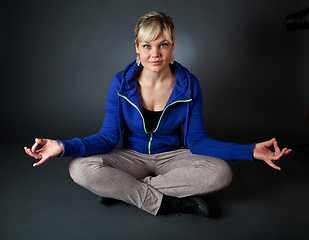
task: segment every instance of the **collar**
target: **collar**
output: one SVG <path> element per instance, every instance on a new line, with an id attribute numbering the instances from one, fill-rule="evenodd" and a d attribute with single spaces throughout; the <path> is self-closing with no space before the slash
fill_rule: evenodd
<path id="1" fill-rule="evenodd" d="M 170 65 L 170 66 L 175 73 L 176 77 L 175 85 L 172 92 L 167 104 L 168 105 L 176 101 L 185 100 L 191 99 L 191 75 L 189 71 L 179 63 L 175 61 L 174 63 Z M 121 78 L 121 85 L 119 90 L 119 94 L 123 95 L 138 106 L 140 106 L 140 102 L 139 95 L 137 89 L 137 85 L 135 76 L 143 67 L 142 65 L 138 66 L 135 61 L 133 61 L 125 67 L 122 73 Z"/>

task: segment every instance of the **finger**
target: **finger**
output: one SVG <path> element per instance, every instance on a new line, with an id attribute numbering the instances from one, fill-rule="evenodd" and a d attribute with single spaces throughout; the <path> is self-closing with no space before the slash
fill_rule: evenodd
<path id="1" fill-rule="evenodd" d="M 285 154 L 286 155 L 291 153 L 292 151 L 292 149 L 288 149 Z"/>
<path id="2" fill-rule="evenodd" d="M 291 153 L 292 151 L 292 149 L 290 149 L 284 148 L 280 154 L 278 156 L 277 154 L 271 159 L 276 160 L 278 160 L 283 157 Z"/>
<path id="3" fill-rule="evenodd" d="M 263 145 L 267 147 L 269 147 L 273 145 L 274 143 L 275 141 L 276 143 L 276 139 L 275 138 L 271 138 L 273 139 L 264 142 Z"/>
<path id="4" fill-rule="evenodd" d="M 49 159 L 47 158 L 42 158 L 40 161 L 33 164 L 33 167 L 36 167 L 41 165 L 47 161 Z"/>
<path id="5" fill-rule="evenodd" d="M 280 151 L 280 147 L 279 149 L 278 143 L 276 140 L 273 145 L 274 145 L 274 148 L 277 153 L 281 152 Z"/>
<path id="6" fill-rule="evenodd" d="M 31 150 L 32 152 L 36 152 L 36 150 L 39 144 L 36 142 L 35 142 L 32 147 Z"/>
<path id="7" fill-rule="evenodd" d="M 47 139 L 42 139 L 36 138 L 35 140 L 38 144 L 43 145 L 45 145 L 47 143 Z"/>
<path id="8" fill-rule="evenodd" d="M 276 152 L 272 159 L 273 160 L 278 160 L 286 154 L 287 149 L 285 148 L 280 152 Z"/>
<path id="9" fill-rule="evenodd" d="M 30 149 L 26 147 L 24 148 L 26 153 L 30 156 L 36 159 L 41 159 L 42 158 L 41 154 L 32 152 L 31 149 Z"/>
<path id="10" fill-rule="evenodd" d="M 281 168 L 273 163 L 272 161 L 266 161 L 267 164 L 271 167 L 277 170 L 281 171 Z"/>
<path id="11" fill-rule="evenodd" d="M 29 148 L 25 147 L 24 146 L 24 150 L 27 154 L 27 149 Z"/>
<path id="12" fill-rule="evenodd" d="M 292 151 L 292 149 L 283 148 L 285 149 L 285 152 L 283 156 L 290 154 Z M 282 149 L 282 151 L 283 151 L 283 150 Z"/>
<path id="13" fill-rule="evenodd" d="M 28 155 L 36 159 L 40 159 L 43 157 L 39 154 L 31 152 L 31 150 L 28 150 L 27 153 Z"/>

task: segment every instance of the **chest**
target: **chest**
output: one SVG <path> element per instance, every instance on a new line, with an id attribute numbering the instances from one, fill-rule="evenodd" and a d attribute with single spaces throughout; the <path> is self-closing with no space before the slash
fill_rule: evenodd
<path id="1" fill-rule="evenodd" d="M 160 117 L 152 120 L 155 121 L 155 125 L 154 129 L 157 129 L 155 133 L 160 133 L 167 134 L 174 133 L 179 130 L 186 118 L 187 108 L 187 102 L 177 102 L 173 104 L 169 104 L 164 111 L 160 112 L 159 116 Z M 126 98 L 121 98 L 122 111 L 123 115 L 124 122 L 127 128 L 126 129 L 130 132 L 134 132 L 135 134 L 144 133 L 146 129 L 148 129 L 147 123 L 146 119 L 153 118 L 153 116 L 147 116 L 147 110 L 146 110 L 136 102 L 135 103 Z"/>
<path id="2" fill-rule="evenodd" d="M 166 105 L 167 102 L 172 92 L 173 88 L 173 86 L 161 86 L 157 87 L 140 87 L 139 90 L 139 94 L 141 103 L 143 107 L 149 110 L 154 111 L 162 111 Z"/>

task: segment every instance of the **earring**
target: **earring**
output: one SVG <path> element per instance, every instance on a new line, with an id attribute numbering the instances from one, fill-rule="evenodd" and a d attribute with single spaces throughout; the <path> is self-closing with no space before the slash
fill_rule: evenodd
<path id="1" fill-rule="evenodd" d="M 140 56 L 141 55 L 137 54 L 136 61 L 137 65 L 140 66 L 141 61 L 140 60 Z"/>
<path id="2" fill-rule="evenodd" d="M 171 61 L 170 63 L 173 64 L 175 60 L 175 58 L 174 54 L 172 54 Z"/>

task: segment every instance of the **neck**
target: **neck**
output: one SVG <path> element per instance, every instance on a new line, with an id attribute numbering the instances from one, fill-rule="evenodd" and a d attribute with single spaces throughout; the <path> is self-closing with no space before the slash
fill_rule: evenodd
<path id="1" fill-rule="evenodd" d="M 171 79 L 173 75 L 172 71 L 168 68 L 163 71 L 157 72 L 153 72 L 148 70 L 144 68 L 141 72 L 139 78 L 142 81 L 153 86 L 157 84 L 159 84 L 165 81 L 166 80 Z"/>

